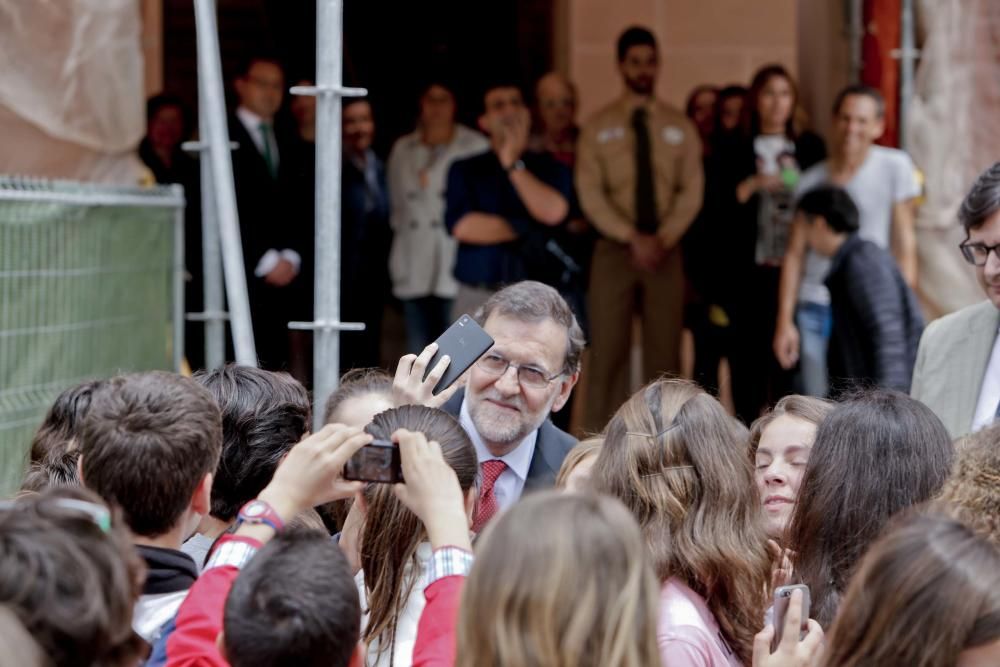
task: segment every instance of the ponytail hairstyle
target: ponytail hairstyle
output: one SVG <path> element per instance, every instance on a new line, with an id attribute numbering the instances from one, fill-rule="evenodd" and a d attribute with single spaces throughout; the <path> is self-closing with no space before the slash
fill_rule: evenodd
<path id="1" fill-rule="evenodd" d="M 364 574 L 369 619 L 362 638 L 367 647 L 378 638 L 378 655 L 388 651 L 391 657 L 395 639 L 397 618 L 411 594 L 422 595 L 422 591 L 414 591 L 417 576 L 407 576 L 407 565 L 417 566 L 417 547 L 427 539 L 421 520 L 398 500 L 390 484 L 370 484 L 364 493 L 367 506 L 367 513 L 361 535 L 361 563 Z M 455 419 L 444 411 L 419 405 L 405 405 L 377 414 L 365 430 L 378 439 L 389 440 L 396 430 L 403 429 L 422 433 L 428 440 L 439 442 L 445 461 L 455 470 L 462 492 L 467 492 L 474 486 L 478 470 L 478 463 L 475 449 L 467 433 Z"/>

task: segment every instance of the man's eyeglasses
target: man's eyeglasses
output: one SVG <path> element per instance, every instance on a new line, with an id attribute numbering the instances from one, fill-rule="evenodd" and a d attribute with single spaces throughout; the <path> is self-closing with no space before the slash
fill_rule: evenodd
<path id="1" fill-rule="evenodd" d="M 981 243 L 970 243 L 966 241 L 959 245 L 959 247 L 965 259 L 968 263 L 978 267 L 985 266 L 988 260 L 991 251 L 997 254 L 999 260 L 1000 258 L 1000 244 L 996 244 L 991 246 Z"/>
<path id="2" fill-rule="evenodd" d="M 563 371 L 550 376 L 543 370 L 530 366 L 515 364 L 495 353 L 488 353 L 480 358 L 477 362 L 477 366 L 488 374 L 496 376 L 503 376 L 511 366 L 516 369 L 518 381 L 522 386 L 539 389 L 546 387 L 555 379 L 563 375 Z"/>
<path id="3" fill-rule="evenodd" d="M 40 515 L 45 517 L 48 513 L 48 508 L 57 508 L 61 510 L 67 510 L 76 513 L 89 520 L 104 533 L 110 532 L 112 525 L 111 514 L 107 507 L 87 501 L 70 498 L 50 498 L 32 501 L 18 501 L 14 500 L 0 501 L 0 511 L 9 511 L 27 509 L 32 509 Z"/>

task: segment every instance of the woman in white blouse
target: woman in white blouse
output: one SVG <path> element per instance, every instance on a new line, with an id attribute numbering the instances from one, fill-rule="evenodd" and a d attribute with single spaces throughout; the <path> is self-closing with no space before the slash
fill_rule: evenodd
<path id="1" fill-rule="evenodd" d="M 440 82 L 434 82 L 424 87 L 420 100 L 420 113 L 416 130 L 396 141 L 388 159 L 388 185 L 391 201 L 391 223 L 394 235 L 389 264 L 394 295 L 403 302 L 407 331 L 407 344 L 410 352 L 419 352 L 450 325 L 451 303 L 458 289 L 453 272 L 456 243 L 444 227 L 445 197 L 448 170 L 453 162 L 486 150 L 490 144 L 484 136 L 455 122 L 456 99 L 448 86 Z"/>

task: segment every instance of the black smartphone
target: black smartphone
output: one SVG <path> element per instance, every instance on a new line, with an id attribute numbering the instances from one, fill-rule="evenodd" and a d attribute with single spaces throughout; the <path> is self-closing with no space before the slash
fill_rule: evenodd
<path id="1" fill-rule="evenodd" d="M 398 446 L 390 441 L 376 439 L 361 448 L 346 462 L 343 477 L 347 480 L 389 484 L 403 482 L 400 453 Z"/>
<path id="2" fill-rule="evenodd" d="M 808 624 L 810 609 L 810 592 L 808 586 L 800 584 L 778 587 L 774 593 L 773 610 L 774 626 L 775 632 L 771 648 L 772 652 L 776 651 L 784 632 L 785 620 L 792 593 L 796 590 L 802 590 L 802 616 L 800 632 L 800 641 L 808 631 Z"/>
<path id="3" fill-rule="evenodd" d="M 451 361 L 444 375 L 432 391 L 435 396 L 448 388 L 477 360 L 494 345 L 494 340 L 477 324 L 473 318 L 466 314 L 462 316 L 454 323 L 435 341 L 438 347 L 437 351 L 425 370 L 423 381 L 444 355 L 449 356 Z"/>

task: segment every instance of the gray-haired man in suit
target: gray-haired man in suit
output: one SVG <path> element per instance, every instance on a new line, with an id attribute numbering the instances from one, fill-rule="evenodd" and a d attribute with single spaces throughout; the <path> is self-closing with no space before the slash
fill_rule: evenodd
<path id="1" fill-rule="evenodd" d="M 585 337 L 571 309 L 555 289 L 539 282 L 523 280 L 494 293 L 475 315 L 477 321 L 496 343 L 469 369 L 465 386 L 440 407 L 460 420 L 475 445 L 480 465 L 480 498 L 472 529 L 479 531 L 494 514 L 509 507 L 525 492 L 551 487 L 566 454 L 578 441 L 551 423 L 548 416 L 564 407 L 578 378 Z M 437 348 L 429 345 L 419 357 L 410 354 L 401 359 L 394 386 L 394 403 L 416 402 L 435 406 L 447 393 L 428 401 L 426 392 L 445 372 L 440 363 L 422 383 L 423 372 Z"/>
<path id="2" fill-rule="evenodd" d="M 958 217 L 968 236 L 960 246 L 965 260 L 974 265 L 977 278 L 987 297 L 986 301 L 965 308 L 931 323 L 925 331 L 921 340 L 910 395 L 929 406 L 941 419 L 953 437 L 959 437 L 990 424 L 1000 416 L 1000 279 L 1000 161 L 979 176 L 961 206 Z"/>

